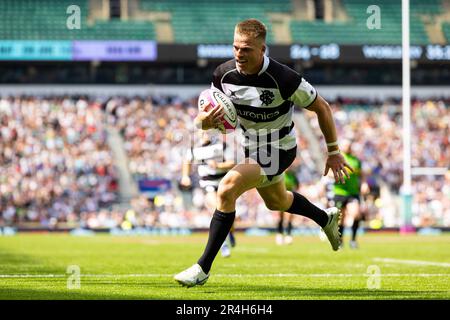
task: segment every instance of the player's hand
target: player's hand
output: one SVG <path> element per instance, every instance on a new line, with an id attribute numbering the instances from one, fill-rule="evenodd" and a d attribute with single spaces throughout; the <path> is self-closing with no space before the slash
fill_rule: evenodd
<path id="1" fill-rule="evenodd" d="M 207 130 L 215 128 L 221 129 L 223 125 L 220 119 L 226 114 L 222 105 L 215 108 L 208 109 L 211 103 L 206 103 L 202 108 L 197 116 L 195 121 L 197 126 L 203 130 Z"/>
<path id="2" fill-rule="evenodd" d="M 325 176 L 327 175 L 329 170 L 331 169 L 333 173 L 336 183 L 340 183 L 344 184 L 345 182 L 345 177 L 349 178 L 349 171 L 354 172 L 354 170 L 345 160 L 345 159 L 342 154 L 338 153 L 338 154 L 328 156 L 324 173 L 324 177 Z"/>
<path id="3" fill-rule="evenodd" d="M 191 180 L 189 176 L 184 176 L 181 178 L 180 185 L 181 185 L 185 187 L 187 187 L 191 186 Z"/>

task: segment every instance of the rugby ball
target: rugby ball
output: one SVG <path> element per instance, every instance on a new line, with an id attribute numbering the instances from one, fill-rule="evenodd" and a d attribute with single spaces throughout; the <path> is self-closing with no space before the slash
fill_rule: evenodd
<path id="1" fill-rule="evenodd" d="M 236 128 L 237 124 L 237 115 L 236 110 L 231 100 L 222 92 L 216 89 L 210 89 L 205 90 L 200 93 L 198 101 L 198 109 L 201 110 L 208 111 L 212 108 L 215 108 L 221 105 L 223 106 L 225 114 L 221 119 L 222 125 L 223 123 L 223 128 L 218 128 L 222 130 L 220 131 L 232 130 Z M 208 101 L 210 104 L 206 109 L 204 107 L 207 103 Z"/>

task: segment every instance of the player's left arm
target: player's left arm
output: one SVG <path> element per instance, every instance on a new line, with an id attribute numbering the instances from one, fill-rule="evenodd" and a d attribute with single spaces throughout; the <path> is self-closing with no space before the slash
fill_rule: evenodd
<path id="1" fill-rule="evenodd" d="M 183 186 L 187 187 L 191 186 L 191 180 L 190 176 L 192 171 L 192 164 L 193 158 L 192 149 L 189 149 L 186 153 L 185 158 L 183 161 L 182 166 L 181 179 L 180 184 Z"/>
<path id="2" fill-rule="evenodd" d="M 298 106 L 307 109 L 316 113 L 318 117 L 319 126 L 326 140 L 327 144 L 337 142 L 337 136 L 335 124 L 333 117 L 331 108 L 327 102 L 319 95 L 315 88 L 302 77 L 296 73 L 287 71 L 286 73 L 291 82 L 287 86 L 288 99 Z M 353 172 L 353 168 L 346 162 L 342 154 L 338 150 L 338 145 L 333 145 L 327 148 L 329 152 L 324 173 L 325 177 L 330 169 L 331 169 L 337 182 L 345 183 L 345 176 L 350 177 L 347 169 Z"/>
<path id="3" fill-rule="evenodd" d="M 312 103 L 305 108 L 316 113 L 318 117 L 319 126 L 327 143 L 332 143 L 337 141 L 337 135 L 336 128 L 330 105 L 316 92 L 316 97 Z M 325 177 L 330 169 L 331 169 L 337 182 L 345 183 L 345 177 L 349 178 L 348 170 L 354 171 L 352 167 L 346 162 L 344 157 L 340 152 L 333 154 L 333 151 L 339 150 L 337 146 L 332 146 L 328 148 L 329 153 L 326 163 L 324 174 Z"/>

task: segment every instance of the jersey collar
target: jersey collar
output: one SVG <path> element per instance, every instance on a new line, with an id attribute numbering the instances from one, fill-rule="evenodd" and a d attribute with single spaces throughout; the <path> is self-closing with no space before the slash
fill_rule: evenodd
<path id="1" fill-rule="evenodd" d="M 268 57 L 265 55 L 264 54 L 263 59 L 264 59 L 262 68 L 261 69 L 258 74 L 258 76 L 259 76 L 264 73 L 267 69 L 270 61 Z"/>
<path id="2" fill-rule="evenodd" d="M 270 60 L 265 54 L 263 57 L 263 64 L 261 69 L 258 73 L 257 76 L 259 76 L 264 73 L 267 69 L 269 65 Z M 244 74 L 240 73 L 238 68 L 236 66 L 236 71 L 237 69 L 238 73 L 243 75 Z M 255 75 L 254 73 L 253 75 L 249 75 L 254 77 Z"/>

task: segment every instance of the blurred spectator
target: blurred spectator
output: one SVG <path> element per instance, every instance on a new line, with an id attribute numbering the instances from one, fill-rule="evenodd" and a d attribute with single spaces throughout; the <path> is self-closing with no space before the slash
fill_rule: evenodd
<path id="1" fill-rule="evenodd" d="M 376 101 L 348 99 L 341 98 L 331 105 L 337 120 L 338 137 L 351 139 L 354 143 L 355 152 L 365 164 L 363 170 L 372 184 L 371 188 L 375 187 L 378 192 L 380 183 L 386 186 L 395 194 L 399 194 L 403 179 L 402 114 L 402 109 L 400 101 Z M 413 133 L 411 138 L 412 146 L 412 156 L 411 163 L 412 167 L 449 167 L 450 161 L 450 113 L 447 101 L 437 99 L 425 101 L 417 100 L 412 100 L 412 110 L 411 129 Z M 449 226 L 448 221 L 449 210 L 448 201 L 442 191 L 445 185 L 444 177 L 431 175 L 427 176 L 413 176 L 413 223 L 417 226 Z M 392 222 L 392 226 L 398 226 L 401 221 L 398 217 L 382 217 Z M 309 114 L 311 126 L 318 126 L 317 121 Z M 391 204 L 384 203 L 385 208 Z"/>
<path id="2" fill-rule="evenodd" d="M 112 158 L 106 143 L 106 134 L 104 128 L 103 114 L 99 104 L 90 102 L 83 98 L 74 99 L 63 97 L 43 98 L 29 97 L 0 98 L 0 168 L 0 211 L 7 224 L 19 224 L 23 222 L 38 222 L 42 225 L 53 228 L 58 222 L 73 223 L 73 214 L 79 215 L 86 211 L 98 213 L 100 209 L 108 206 L 116 200 L 116 178 Z"/>
<path id="3" fill-rule="evenodd" d="M 176 97 L 160 96 L 127 98 L 123 97 L 109 97 L 105 103 L 82 97 L 16 97 L 0 97 L 0 225 L 18 225 L 29 223 L 50 228 L 72 227 L 107 228 L 162 227 L 189 227 L 208 228 L 211 217 L 204 204 L 205 200 L 202 190 L 194 187 L 192 191 L 181 191 L 176 187 L 181 176 L 182 158 L 196 136 L 192 121 L 196 113 L 196 99 L 182 101 Z M 376 101 L 340 98 L 331 104 L 337 123 L 338 136 L 353 140 L 354 150 L 364 164 L 363 170 L 368 179 L 371 193 L 364 201 L 374 226 L 398 226 L 400 222 L 395 196 L 399 194 L 402 181 L 402 126 L 400 101 Z M 450 115 L 447 101 L 439 100 L 428 101 L 412 100 L 412 167 L 450 167 Z M 413 222 L 415 226 L 450 226 L 450 172 L 443 176 L 413 176 Z M 142 178 L 162 178 L 172 181 L 172 189 L 151 199 L 142 194 L 125 205 L 118 203 L 118 181 L 113 159 L 107 143 L 105 129 L 107 125 L 116 127 L 122 135 L 128 160 L 128 168 L 135 180 Z M 309 141 L 298 132 L 298 155 L 296 160 L 297 176 L 300 182 L 299 192 L 303 193 L 320 207 L 327 207 L 327 177 L 319 178 L 323 173 L 317 171 Z M 237 209 L 240 213 L 237 227 L 275 227 L 277 213 L 268 211 L 256 191 L 247 193 L 238 200 Z M 293 226 L 311 226 L 309 219 L 294 217 Z M 312 127 L 318 127 L 317 120 L 312 112 L 303 112 Z"/>

